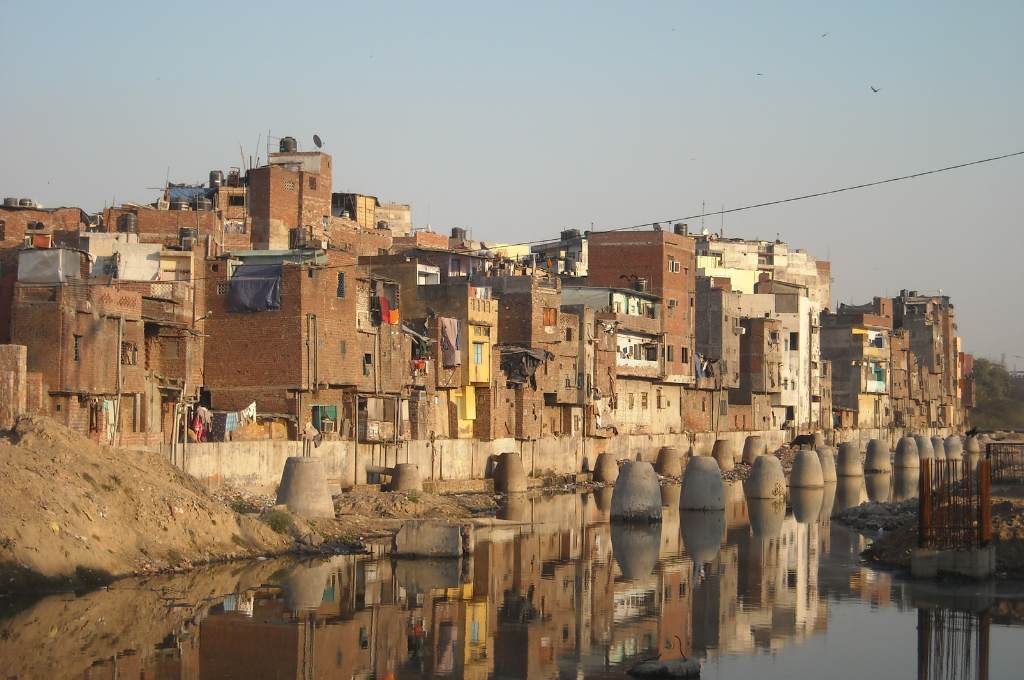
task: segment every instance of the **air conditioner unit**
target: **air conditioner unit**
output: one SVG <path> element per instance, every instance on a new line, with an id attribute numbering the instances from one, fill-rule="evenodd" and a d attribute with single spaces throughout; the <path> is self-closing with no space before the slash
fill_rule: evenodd
<path id="1" fill-rule="evenodd" d="M 733 329 L 734 334 L 739 335 L 745 335 L 746 331 L 745 327 L 741 326 L 734 326 Z"/>

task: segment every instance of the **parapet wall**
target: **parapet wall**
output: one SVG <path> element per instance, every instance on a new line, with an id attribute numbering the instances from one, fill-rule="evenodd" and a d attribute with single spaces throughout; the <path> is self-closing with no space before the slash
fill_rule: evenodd
<path id="1" fill-rule="evenodd" d="M 391 444 L 359 444 L 358 449 L 352 441 L 325 441 L 313 454 L 322 458 L 332 491 L 377 480 L 366 472 L 367 467 L 412 463 L 419 465 L 425 480 L 452 481 L 483 479 L 490 476 L 495 455 L 508 451 L 520 453 L 529 475 L 570 474 L 591 469 L 597 455 L 607 451 L 621 458 L 635 458 L 638 452 L 642 459 L 653 463 L 661 446 L 676 446 L 687 450 L 692 444 L 696 455 L 709 455 L 716 437 L 715 432 L 695 434 L 695 442 L 685 435 L 627 435 L 606 439 L 575 437 L 546 438 L 533 441 L 506 439 L 487 441 L 465 439 L 421 440 Z M 276 487 L 288 456 L 302 456 L 302 442 L 269 441 L 189 444 L 183 454 L 179 451 L 177 464 L 189 474 L 210 486 L 230 485 L 254 491 L 271 491 Z M 835 442 L 858 441 L 863 449 L 871 438 L 887 439 L 892 447 L 904 433 L 903 429 L 866 430 L 835 430 L 829 439 Z M 790 434 L 781 430 L 719 433 L 717 437 L 731 440 L 738 451 L 748 435 L 758 435 L 764 438 L 770 451 L 790 440 Z M 929 429 L 925 434 L 949 435 L 948 428 Z M 169 446 L 162 449 L 169 454 Z"/>

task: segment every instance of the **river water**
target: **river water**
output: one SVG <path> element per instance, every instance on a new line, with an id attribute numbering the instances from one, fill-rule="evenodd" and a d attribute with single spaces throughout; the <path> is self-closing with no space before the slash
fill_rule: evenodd
<path id="1" fill-rule="evenodd" d="M 584 494 L 547 495 L 505 503 L 498 517 L 522 523 L 478 529 L 474 554 L 460 561 L 392 560 L 381 545 L 367 553 L 314 561 L 272 560 L 207 568 L 183 575 L 123 580 L 100 592 L 49 597 L 21 610 L 9 606 L 0 623 L 0 677 L 105 679 L 324 678 L 621 678 L 639 659 L 687 656 L 703 660 L 703 678 L 931 678 L 1024 678 L 1024 584 L 954 586 L 914 583 L 860 564 L 865 538 L 829 520 L 831 513 L 868 497 L 902 496 L 894 480 L 876 478 L 791 497 L 787 504 L 745 500 L 738 484 L 727 485 L 728 509 L 719 513 L 679 512 L 677 487 L 664 487 L 665 521 L 659 526 L 631 528 L 608 524 L 610 489 Z"/>

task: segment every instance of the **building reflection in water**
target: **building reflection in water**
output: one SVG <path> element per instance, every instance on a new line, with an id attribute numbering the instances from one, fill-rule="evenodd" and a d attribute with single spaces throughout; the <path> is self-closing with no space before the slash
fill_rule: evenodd
<path id="1" fill-rule="evenodd" d="M 480 529 L 472 556 L 457 561 L 393 560 L 381 549 L 365 554 L 290 565 L 216 602 L 152 648 L 96 661 L 82 678 L 414 678 L 431 676 L 477 678 L 616 677 L 638 660 L 656 656 L 711 658 L 725 654 L 774 652 L 826 630 L 831 600 L 856 598 L 876 607 L 904 606 L 890 575 L 858 566 L 865 539 L 850 531 L 831 528 L 830 514 L 882 489 L 882 481 L 842 477 L 837 484 L 793 493 L 788 503 L 745 499 L 740 483 L 726 483 L 726 510 L 717 512 L 678 511 L 678 488 L 664 491 L 665 512 L 662 524 L 629 526 L 607 523 L 608 500 L 602 494 L 523 496 L 503 505 L 499 515 L 522 522 Z M 963 677 L 948 660 L 973 644 L 970 660 L 980 670 L 987 657 L 985 626 L 922 609 L 918 652 L 924 678 Z M 901 495 L 899 480 L 886 479 L 884 494 Z"/>

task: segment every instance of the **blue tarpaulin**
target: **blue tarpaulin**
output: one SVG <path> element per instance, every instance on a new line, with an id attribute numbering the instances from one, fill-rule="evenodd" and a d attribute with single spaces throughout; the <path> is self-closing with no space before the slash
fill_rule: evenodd
<path id="1" fill-rule="evenodd" d="M 214 189 L 203 187 L 193 187 L 172 186 L 168 187 L 169 200 L 184 199 L 190 203 L 194 202 L 197 197 L 208 198 L 212 198 L 214 194 Z"/>
<path id="2" fill-rule="evenodd" d="M 241 265 L 236 268 L 229 282 L 228 312 L 258 312 L 281 309 L 281 265 Z"/>

